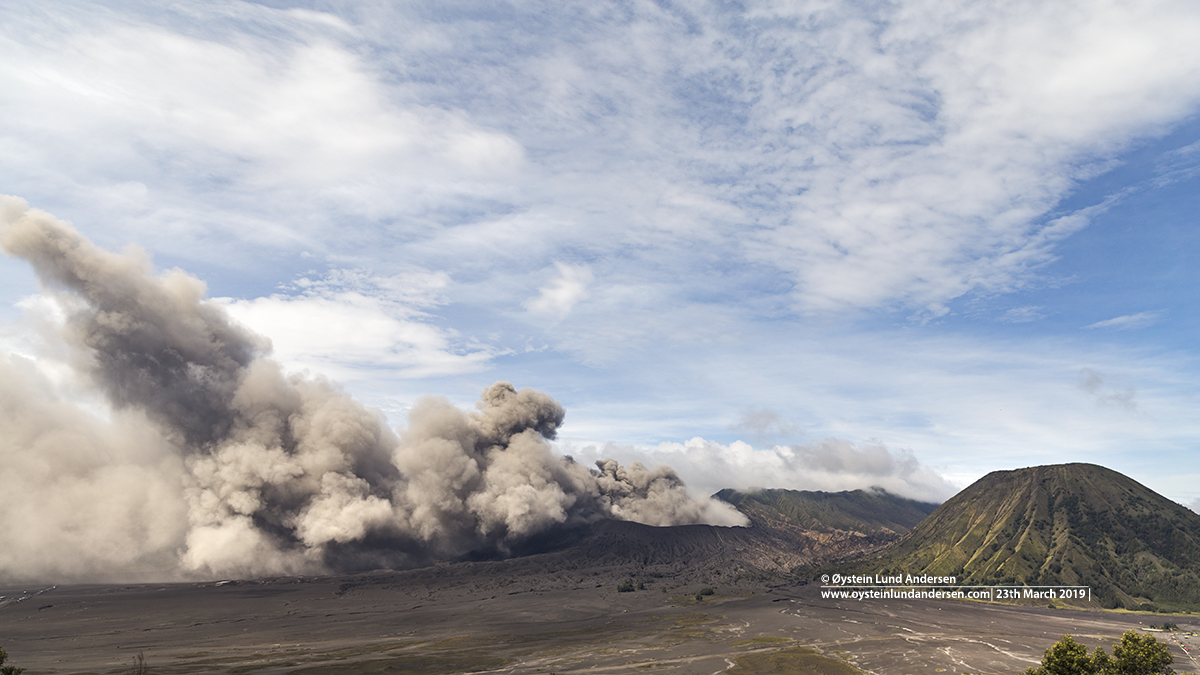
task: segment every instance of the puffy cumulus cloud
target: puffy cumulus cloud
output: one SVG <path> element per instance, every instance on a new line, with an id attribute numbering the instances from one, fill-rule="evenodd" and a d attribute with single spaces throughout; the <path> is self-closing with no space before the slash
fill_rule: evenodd
<path id="1" fill-rule="evenodd" d="M 523 306 L 532 313 L 561 319 L 567 316 L 577 304 L 589 297 L 589 286 L 594 279 L 591 269 L 587 265 L 572 266 L 559 262 L 555 262 L 558 276 L 539 289 L 539 295 L 526 301 Z"/>
<path id="2" fill-rule="evenodd" d="M 293 292 L 249 299 L 215 298 L 234 319 L 259 333 L 272 336 L 273 356 L 290 369 L 307 369 L 344 381 L 387 371 L 407 379 L 478 371 L 485 368 L 496 352 L 478 345 L 461 344 L 454 333 L 430 323 L 424 310 L 442 303 L 439 294 L 449 281 L 445 274 L 416 271 L 382 278 L 355 270 L 337 270 L 320 279 L 302 278 L 291 284 Z"/>
<path id="3" fill-rule="evenodd" d="M 327 379 L 287 374 L 268 354 L 270 342 L 234 321 L 220 305 L 204 299 L 205 284 L 177 269 L 157 276 L 136 248 L 120 256 L 98 248 L 69 226 L 13 197 L 0 201 L 0 248 L 31 263 L 49 296 L 62 301 L 65 320 L 61 334 L 76 376 L 107 401 L 107 418 L 61 397 L 29 360 L 7 355 L 0 363 L 0 485 L 7 497 L 0 508 L 6 539 L 0 558 L 0 576 L 14 579 L 193 576 L 247 576 L 418 565 L 483 549 L 505 552 L 512 543 L 551 527 L 613 517 L 658 525 L 693 523 L 742 524 L 740 516 L 726 505 L 692 498 L 672 470 L 606 460 L 592 470 L 554 453 L 550 445 L 564 419 L 563 408 L 546 394 L 500 382 L 484 390 L 475 412 L 462 411 L 441 398 L 424 398 L 411 409 L 408 426 L 399 434 Z"/>
<path id="4" fill-rule="evenodd" d="M 727 445 L 696 437 L 684 443 L 663 443 L 657 446 L 641 447 L 613 445 L 572 447 L 568 450 L 578 457 L 603 455 L 618 452 L 625 457 L 635 457 L 647 463 L 668 463 L 681 468 L 681 475 L 690 486 L 711 492 L 730 487 L 752 487 L 810 490 L 839 491 L 880 487 L 892 493 L 915 499 L 941 502 L 959 490 L 931 467 L 923 465 L 909 449 L 891 450 L 881 443 L 856 444 L 845 440 L 830 438 L 808 444 L 776 445 L 757 449 L 747 443 L 736 441 Z"/>

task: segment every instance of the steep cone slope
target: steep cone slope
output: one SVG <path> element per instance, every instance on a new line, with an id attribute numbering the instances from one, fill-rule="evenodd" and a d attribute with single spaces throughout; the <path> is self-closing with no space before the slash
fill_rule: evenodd
<path id="1" fill-rule="evenodd" d="M 954 575 L 963 584 L 1087 585 L 1102 606 L 1144 609 L 1200 608 L 1200 516 L 1121 474 L 1099 466 L 1077 463 L 992 472 L 947 501 L 896 545 L 862 563 L 874 571 L 919 574 Z"/>
<path id="2" fill-rule="evenodd" d="M 743 492 L 726 488 L 713 496 L 733 505 L 754 521 L 769 523 L 786 523 L 809 531 L 822 532 L 844 531 L 870 535 L 905 534 L 936 509 L 937 504 L 917 501 L 897 496 L 880 489 L 831 492 L 772 489 Z"/>

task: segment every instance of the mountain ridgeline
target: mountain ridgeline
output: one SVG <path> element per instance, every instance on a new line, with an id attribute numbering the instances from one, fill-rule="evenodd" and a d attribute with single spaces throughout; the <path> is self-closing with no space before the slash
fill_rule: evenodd
<path id="1" fill-rule="evenodd" d="M 864 535 L 900 535 L 909 531 L 937 508 L 937 504 L 917 501 L 897 496 L 880 489 L 832 492 L 768 489 L 743 492 L 726 488 L 715 494 L 716 498 L 731 504 L 754 521 L 762 523 L 784 523 L 809 531 L 831 533 L 837 531 L 860 533 Z"/>
<path id="2" fill-rule="evenodd" d="M 957 576 L 959 583 L 971 585 L 1090 585 L 1095 599 L 1108 608 L 1169 610 L 1200 607 L 1200 516 L 1117 472 L 1095 465 L 1077 463 L 992 472 L 941 505 L 899 542 L 856 563 L 863 571 Z"/>
<path id="3" fill-rule="evenodd" d="M 511 572 L 542 567 L 563 571 L 604 570 L 624 576 L 672 576 L 678 578 L 700 575 L 711 581 L 741 577 L 786 579 L 789 572 L 878 551 L 897 540 L 937 506 L 931 503 L 916 502 L 878 490 L 830 493 L 786 490 L 759 490 L 744 492 L 726 489 L 714 495 L 744 513 L 750 521 L 748 528 L 701 525 L 659 527 L 606 519 L 578 527 L 560 528 L 534 536 L 507 550 L 479 551 L 463 560 L 471 564 L 488 565 Z"/>

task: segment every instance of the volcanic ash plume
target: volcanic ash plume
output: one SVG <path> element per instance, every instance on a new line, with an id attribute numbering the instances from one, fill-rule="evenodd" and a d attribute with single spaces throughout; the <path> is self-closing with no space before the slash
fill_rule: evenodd
<path id="1" fill-rule="evenodd" d="M 611 517 L 651 524 L 745 524 L 740 514 L 720 502 L 692 500 L 672 469 L 604 460 L 591 470 L 555 454 L 549 444 L 565 416 L 560 405 L 545 394 L 500 381 L 485 390 L 475 412 L 464 412 L 439 397 L 424 397 L 411 410 L 408 427 L 396 435 L 379 414 L 366 409 L 325 379 L 286 374 L 268 355 L 270 342 L 233 322 L 220 307 L 204 300 L 205 284 L 177 270 L 155 277 L 145 255 L 133 249 L 120 256 L 99 249 L 66 224 L 16 198 L 3 197 L 0 245 L 6 253 L 26 259 L 67 317 L 61 334 L 72 370 L 107 404 L 103 418 L 84 405 L 63 401 L 31 361 L 9 355 L 0 360 L 0 489 L 7 496 L 0 508 L 0 524 L 9 540 L 0 550 L 0 577 L 111 578 L 126 573 L 145 576 L 248 576 L 418 565 L 483 549 L 502 552 L 525 537 L 554 526 Z"/>

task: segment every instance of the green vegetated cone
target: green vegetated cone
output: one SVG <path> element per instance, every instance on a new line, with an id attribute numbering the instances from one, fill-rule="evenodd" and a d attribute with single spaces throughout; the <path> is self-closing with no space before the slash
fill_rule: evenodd
<path id="1" fill-rule="evenodd" d="M 1200 609 L 1200 516 L 1121 474 L 1099 466 L 1079 463 L 1036 467 L 990 473 L 943 504 L 912 530 L 911 535 L 885 551 L 855 564 L 865 572 L 954 576 L 963 585 L 1090 586 L 1094 602 L 1104 607 L 1155 611 Z"/>

